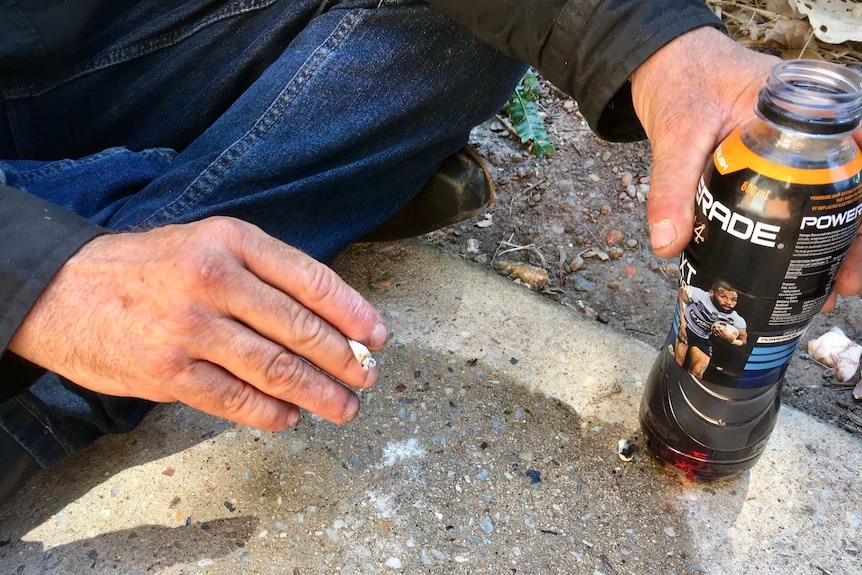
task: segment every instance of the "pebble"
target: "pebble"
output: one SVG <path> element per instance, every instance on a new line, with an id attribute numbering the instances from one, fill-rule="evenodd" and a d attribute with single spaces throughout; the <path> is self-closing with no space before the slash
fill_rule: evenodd
<path id="1" fill-rule="evenodd" d="M 480 528 L 487 534 L 489 535 L 493 534 L 494 530 L 494 526 L 492 521 L 489 516 L 484 516 L 479 523 Z"/>
<path id="2" fill-rule="evenodd" d="M 385 564 L 386 566 L 392 569 L 397 570 L 402 568 L 402 562 L 397 558 L 393 557 L 389 559 L 388 559 Z"/>
<path id="3" fill-rule="evenodd" d="M 622 257 L 624 253 L 623 249 L 618 246 L 613 246 L 615 247 L 610 248 L 609 253 L 611 260 L 616 260 Z"/>
<path id="4" fill-rule="evenodd" d="M 466 248 L 468 253 L 480 253 L 480 241 L 473 238 L 469 238 L 466 243 Z"/>
<path id="5" fill-rule="evenodd" d="M 637 190 L 635 186 L 633 185 L 630 185 L 626 186 L 626 191 L 627 195 L 631 198 L 635 198 L 637 195 Z"/>
<path id="6" fill-rule="evenodd" d="M 623 188 L 628 188 L 633 182 L 633 176 L 630 172 L 626 171 L 620 175 L 620 182 Z"/>
<path id="7" fill-rule="evenodd" d="M 588 177 L 592 182 L 596 182 L 597 183 L 601 181 L 601 177 L 593 173 L 589 173 Z"/>
<path id="8" fill-rule="evenodd" d="M 566 112 L 571 113 L 575 111 L 577 106 L 576 107 L 576 103 L 572 100 L 566 100 L 562 105 L 563 108 Z"/>
<path id="9" fill-rule="evenodd" d="M 584 259 L 580 255 L 576 254 L 571 258 L 569 264 L 569 268 L 571 272 L 578 271 L 584 267 Z"/>
<path id="10" fill-rule="evenodd" d="M 599 259 L 603 261 L 609 261 L 609 255 L 603 251 L 599 250 L 590 249 L 582 254 L 582 257 L 587 258 L 595 258 Z"/>
<path id="11" fill-rule="evenodd" d="M 636 248 L 639 244 L 638 240 L 636 239 L 630 238 L 625 240 L 625 245 L 626 247 L 631 249 Z"/>
<path id="12" fill-rule="evenodd" d="M 605 241 L 608 247 L 612 247 L 622 242 L 624 239 L 623 233 L 616 229 L 610 229 L 605 236 Z"/>
<path id="13" fill-rule="evenodd" d="M 570 278 L 573 284 L 572 288 L 577 291 L 586 292 L 591 292 L 595 290 L 595 284 L 587 279 L 581 275 L 577 274 L 573 274 Z"/>
<path id="14" fill-rule="evenodd" d="M 677 535 L 675 530 L 673 526 L 669 526 L 664 528 L 664 532 L 667 536 L 672 537 L 676 537 Z"/>
<path id="15" fill-rule="evenodd" d="M 612 214 L 612 207 L 606 204 L 602 205 L 600 209 L 600 213 L 605 216 L 608 216 Z"/>

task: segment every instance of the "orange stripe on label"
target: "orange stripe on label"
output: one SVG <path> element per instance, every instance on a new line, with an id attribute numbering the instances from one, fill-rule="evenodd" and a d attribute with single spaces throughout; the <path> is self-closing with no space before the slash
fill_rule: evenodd
<path id="1" fill-rule="evenodd" d="M 788 183 L 811 185 L 820 185 L 841 182 L 852 178 L 862 171 L 862 152 L 858 149 L 854 158 L 845 164 L 829 168 L 819 169 L 807 169 L 791 167 L 772 162 L 756 154 L 743 143 L 738 129 L 721 143 L 714 153 L 714 163 L 719 173 L 724 175 L 746 169 L 750 169 L 762 175 L 775 180 Z"/>

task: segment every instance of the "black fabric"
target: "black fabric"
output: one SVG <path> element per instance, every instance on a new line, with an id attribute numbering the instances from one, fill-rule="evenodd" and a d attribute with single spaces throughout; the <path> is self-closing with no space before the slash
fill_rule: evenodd
<path id="1" fill-rule="evenodd" d="M 104 229 L 75 214 L 46 202 L 36 197 L 0 184 L 0 303 L 0 355 L 3 352 L 39 296 L 63 264 L 85 243 L 98 235 L 106 233 Z M 20 375 L 23 371 L 32 371 L 18 362 L 5 359 L 0 362 L 0 398 L 6 397 L 14 382 L 17 388 L 21 381 L 12 376 L 14 372 Z"/>
<path id="2" fill-rule="evenodd" d="M 690 30 L 706 26 L 722 28 L 721 22 L 701 0 L 478 0 L 428 0 L 485 42 L 515 58 L 528 62 L 558 87 L 576 99 L 587 122 L 599 136 L 612 141 L 629 141 L 643 139 L 645 135 L 633 109 L 628 79 L 637 67 L 668 42 Z"/>
<path id="3" fill-rule="evenodd" d="M 62 59 L 69 51 L 69 47 L 77 44 L 98 25 L 93 15 L 107 16 L 123 5 L 134 4 L 128 0 L 77 0 L 73 1 L 53 0 L 0 0 L 0 72 L 18 71 L 25 68 L 41 67 Z"/>
<path id="4" fill-rule="evenodd" d="M 37 472 L 40 468 L 37 462 L 10 436 L 0 427 L 0 461 L 4 462 L 0 476 L 0 507 L 8 500 L 28 478 Z"/>

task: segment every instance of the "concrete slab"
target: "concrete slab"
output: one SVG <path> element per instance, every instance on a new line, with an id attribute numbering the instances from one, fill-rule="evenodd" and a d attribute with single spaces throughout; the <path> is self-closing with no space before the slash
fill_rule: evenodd
<path id="1" fill-rule="evenodd" d="M 392 329 L 391 345 L 378 357 L 383 373 L 377 387 L 364 393 L 361 417 L 341 428 L 307 415 L 299 428 L 274 435 L 235 425 L 177 406 L 160 406 L 135 433 L 106 439 L 31 480 L 14 503 L 0 510 L 0 574 L 69 573 L 261 574 L 364 573 L 808 574 L 860 574 L 862 453 L 859 439 L 786 407 L 765 455 L 752 471 L 739 478 L 708 485 L 688 483 L 641 452 L 628 464 L 617 457 L 617 441 L 638 434 L 636 413 L 643 382 L 656 351 L 479 268 L 417 241 L 401 244 L 354 248 L 335 267 L 380 309 Z"/>

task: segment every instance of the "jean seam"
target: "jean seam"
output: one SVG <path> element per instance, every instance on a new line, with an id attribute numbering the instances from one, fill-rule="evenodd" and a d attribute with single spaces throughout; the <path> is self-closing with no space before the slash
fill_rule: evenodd
<path id="1" fill-rule="evenodd" d="M 96 154 L 78 159 L 63 159 L 49 162 L 37 169 L 31 170 L 17 170 L 15 174 L 25 182 L 44 177 L 59 172 L 72 165 L 81 166 L 98 162 L 106 157 L 123 153 L 127 151 L 125 148 L 113 147 L 102 151 Z"/>
<path id="2" fill-rule="evenodd" d="M 137 225 L 132 229 L 146 229 L 157 227 L 162 221 L 173 221 L 198 202 L 218 181 L 234 163 L 245 155 L 256 143 L 261 140 L 284 114 L 301 89 L 306 84 L 331 53 L 355 28 L 361 18 L 357 11 L 349 11 L 338 23 L 329 35 L 311 54 L 284 88 L 274 99 L 267 109 L 255 122 L 251 128 L 219 154 L 217 158 L 204 169 L 197 176 L 176 199 Z"/>
<path id="3" fill-rule="evenodd" d="M 30 84 L 20 89 L 6 87 L 3 91 L 7 100 L 37 97 L 88 74 L 141 57 L 178 43 L 188 38 L 203 29 L 222 20 L 269 7 L 278 0 L 243 0 L 230 5 L 204 19 L 146 41 L 119 47 L 109 52 L 98 55 L 80 64 L 65 74 L 46 82 Z"/>
<path id="4" fill-rule="evenodd" d="M 17 404 L 32 417 L 32 419 L 46 431 L 61 450 L 67 455 L 71 454 L 71 452 L 63 443 L 50 426 L 43 422 L 38 413 L 30 408 L 27 404 L 22 401 L 19 396 L 12 399 Z"/>

